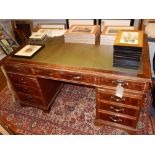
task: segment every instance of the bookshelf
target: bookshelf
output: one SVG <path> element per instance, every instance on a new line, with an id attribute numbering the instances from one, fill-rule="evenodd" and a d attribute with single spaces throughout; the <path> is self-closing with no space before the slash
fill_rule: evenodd
<path id="1" fill-rule="evenodd" d="M 9 54 L 14 51 L 14 49 L 18 48 L 19 46 L 19 45 L 9 32 L 1 22 L 0 23 L 0 58 L 1 60 L 4 56 Z"/>

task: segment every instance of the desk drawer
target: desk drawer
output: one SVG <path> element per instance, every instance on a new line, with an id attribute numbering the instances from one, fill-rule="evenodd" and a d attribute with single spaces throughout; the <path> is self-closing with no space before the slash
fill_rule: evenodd
<path id="1" fill-rule="evenodd" d="M 21 102 L 26 104 L 27 105 L 31 105 L 37 107 L 38 105 L 41 106 L 39 105 L 44 105 L 44 104 L 40 98 L 35 96 L 25 94 L 19 93 L 18 94 L 19 98 Z"/>
<path id="2" fill-rule="evenodd" d="M 120 116 L 114 115 L 104 112 L 98 111 L 98 117 L 97 115 L 98 118 L 96 119 L 101 119 L 109 122 L 116 123 L 122 125 L 128 126 L 136 128 L 137 123 L 136 119 L 132 119 L 126 118 Z"/>
<path id="3" fill-rule="evenodd" d="M 14 65 L 5 65 L 5 68 L 6 72 L 19 73 L 20 74 L 33 75 L 33 69 L 29 67 L 27 67 L 20 65 L 16 65 L 12 64 Z"/>
<path id="4" fill-rule="evenodd" d="M 22 85 L 14 85 L 14 88 L 18 94 L 18 91 L 20 93 L 21 92 L 22 93 L 34 95 L 39 96 L 41 95 L 39 91 L 40 90 L 35 87 L 31 87 Z"/>
<path id="5" fill-rule="evenodd" d="M 37 80 L 34 78 L 26 76 L 15 74 L 7 73 L 8 76 L 13 85 L 16 84 L 25 85 L 31 87 L 38 87 L 37 84 Z"/>
<path id="6" fill-rule="evenodd" d="M 120 98 L 116 96 L 115 97 L 115 92 L 107 90 L 103 91 L 102 89 L 102 91 L 98 91 L 96 92 L 97 96 L 97 100 L 105 101 L 103 100 L 105 100 L 109 102 L 109 103 L 112 102 L 120 103 L 125 105 L 129 105 L 139 107 L 142 103 L 142 96 L 140 95 L 135 95 L 137 94 L 131 95 L 133 94 L 126 94 L 125 92 L 122 98 Z"/>
<path id="7" fill-rule="evenodd" d="M 99 109 L 113 112 L 126 115 L 137 117 L 139 113 L 139 109 L 138 108 L 136 109 L 123 106 L 117 105 L 119 104 L 113 104 L 102 102 L 98 102 L 97 105 L 97 109 Z"/>
<path id="8" fill-rule="evenodd" d="M 34 71 L 36 75 L 48 77 L 59 78 L 60 78 L 61 73 L 60 72 L 60 71 L 49 69 L 39 69 L 41 68 L 37 69 L 39 68 L 34 68 Z"/>
<path id="9" fill-rule="evenodd" d="M 69 80 L 74 81 L 82 82 L 89 83 L 94 83 L 93 76 L 89 75 L 85 75 L 78 73 L 63 72 L 61 74 L 61 79 Z"/>
<path id="10" fill-rule="evenodd" d="M 139 91 L 143 91 L 145 86 L 145 83 L 140 82 L 136 82 L 125 80 L 113 79 L 101 77 L 97 77 L 96 80 L 96 84 L 99 85 L 105 85 L 109 86 L 116 87 L 118 83 L 121 83 L 124 88 L 126 89 L 130 89 Z"/>
<path id="11" fill-rule="evenodd" d="M 93 76 L 89 75 L 84 75 L 80 73 L 69 72 L 65 71 L 61 71 L 46 69 L 39 69 L 35 68 L 34 70 L 36 75 L 45 76 L 53 78 L 56 78 L 62 80 L 60 79 L 64 80 L 63 79 L 67 81 L 74 81 L 88 83 L 94 83 L 94 79 Z"/>

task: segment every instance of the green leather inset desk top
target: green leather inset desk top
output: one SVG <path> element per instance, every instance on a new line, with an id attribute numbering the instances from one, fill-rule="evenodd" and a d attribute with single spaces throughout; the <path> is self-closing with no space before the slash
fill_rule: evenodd
<path id="1" fill-rule="evenodd" d="M 29 61 L 39 62 L 44 63 L 62 65 L 89 68 L 117 71 L 129 72 L 134 74 L 138 74 L 142 72 L 142 67 L 138 70 L 113 67 L 113 46 L 109 45 L 104 46 L 102 45 L 92 45 L 86 44 L 68 43 L 64 43 L 64 41 L 63 37 L 56 37 L 58 38 L 53 38 L 48 41 L 47 42 L 44 48 L 39 51 L 35 56 L 30 59 L 27 58 L 11 57 L 11 59 Z"/>

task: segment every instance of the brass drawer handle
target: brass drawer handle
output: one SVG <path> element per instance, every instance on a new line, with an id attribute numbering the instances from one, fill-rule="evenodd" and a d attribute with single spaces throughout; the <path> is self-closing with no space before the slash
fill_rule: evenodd
<path id="1" fill-rule="evenodd" d="M 74 79 L 81 79 L 83 77 L 77 76 L 73 76 Z"/>
<path id="2" fill-rule="evenodd" d="M 122 108 L 111 106 L 110 105 L 110 109 L 116 112 L 120 112 L 125 110 Z"/>
<path id="3" fill-rule="evenodd" d="M 113 84 L 117 85 L 120 84 L 123 86 L 128 86 L 128 82 L 126 82 L 122 80 L 113 80 L 112 83 Z"/>
<path id="4" fill-rule="evenodd" d="M 28 83 L 22 78 L 20 80 L 19 78 L 19 83 L 26 84 Z"/>
<path id="5" fill-rule="evenodd" d="M 16 72 L 17 71 L 21 71 L 21 68 L 19 67 L 15 67 Z"/>
<path id="6" fill-rule="evenodd" d="M 115 117 L 117 116 L 113 116 L 108 118 L 114 122 L 122 122 L 122 119 Z"/>
<path id="7" fill-rule="evenodd" d="M 111 96 L 111 100 L 112 99 L 118 102 L 123 101 L 125 101 L 125 98 L 121 98 L 117 96 Z"/>
<path id="8" fill-rule="evenodd" d="M 71 75 L 73 74 L 67 74 L 63 72 L 60 72 L 61 75 L 69 78 L 74 78 L 72 79 L 78 80 L 82 78 L 81 76 Z"/>

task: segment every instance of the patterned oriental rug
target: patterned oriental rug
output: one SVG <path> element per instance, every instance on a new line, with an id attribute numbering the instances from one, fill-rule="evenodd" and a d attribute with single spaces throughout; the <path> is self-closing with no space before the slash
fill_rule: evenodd
<path id="1" fill-rule="evenodd" d="M 75 135 L 124 135 L 129 134 L 124 130 L 108 126 L 103 126 L 99 127 L 94 125 L 95 117 L 95 89 L 76 85 L 65 84 L 60 93 L 56 99 L 49 113 L 46 113 L 39 109 L 30 107 L 21 107 L 18 103 L 14 103 L 11 93 L 7 87 L 0 92 L 0 115 L 6 120 L 12 124 L 16 129 L 16 134 L 29 135 L 48 135 L 52 134 L 61 135 L 66 135 L 70 134 Z M 145 134 L 143 135 L 149 135 L 153 134 L 153 128 L 151 119 L 150 114 L 150 103 L 145 103 L 145 105 L 141 112 L 137 127 L 137 135 Z"/>

